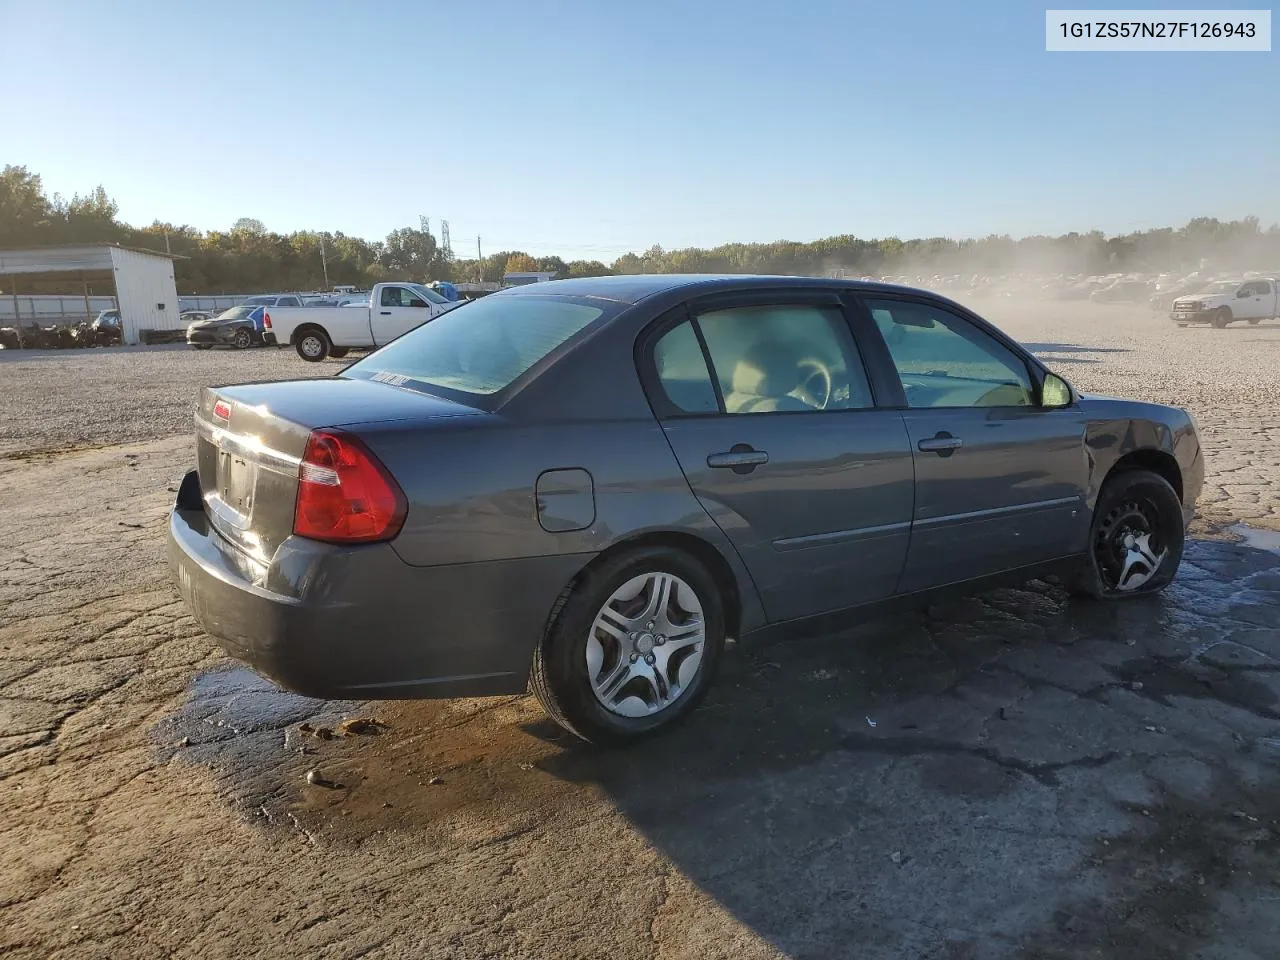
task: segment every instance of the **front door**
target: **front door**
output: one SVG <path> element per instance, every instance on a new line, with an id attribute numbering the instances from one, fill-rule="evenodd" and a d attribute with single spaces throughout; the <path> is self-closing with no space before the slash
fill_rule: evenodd
<path id="1" fill-rule="evenodd" d="M 1015 350 L 965 317 L 927 301 L 904 299 L 869 299 L 865 301 L 903 386 L 907 408 L 903 414 L 915 460 L 916 492 L 910 548 L 899 591 L 904 593 L 967 580 L 1073 555 L 1084 550 L 1090 518 L 1086 505 L 1088 474 L 1084 417 L 1077 408 L 1041 409 L 1028 363 Z"/>
<path id="2" fill-rule="evenodd" d="M 1270 282 L 1265 280 L 1247 282 L 1238 290 L 1233 312 L 1235 318 L 1249 320 L 1270 319 L 1275 300 Z"/>
<path id="3" fill-rule="evenodd" d="M 777 622 L 843 608 L 892 595 L 906 558 L 913 501 L 912 453 L 900 411 L 876 408 L 865 369 L 841 306 L 833 297 L 823 302 L 790 302 L 777 296 L 730 307 L 698 310 L 679 317 L 654 341 L 649 360 L 664 432 L 698 500 L 731 541 L 753 577 L 770 621 Z"/>
<path id="4" fill-rule="evenodd" d="M 381 287 L 377 303 L 372 305 L 372 331 L 376 346 L 380 346 L 417 327 L 430 318 L 433 312 L 427 300 L 408 287 L 388 284 Z"/>

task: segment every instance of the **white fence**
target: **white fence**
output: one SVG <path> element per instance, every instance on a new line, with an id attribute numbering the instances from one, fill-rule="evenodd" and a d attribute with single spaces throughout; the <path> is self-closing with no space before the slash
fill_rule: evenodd
<path id="1" fill-rule="evenodd" d="M 100 311 L 119 308 L 114 296 L 93 296 L 87 297 L 71 295 L 0 295 L 0 324 L 14 324 L 17 315 L 28 325 L 33 322 L 43 327 L 65 324 L 74 324 L 86 319 L 92 320 Z M 239 304 L 252 295 L 184 296 L 179 298 L 180 310 L 222 311 Z"/>

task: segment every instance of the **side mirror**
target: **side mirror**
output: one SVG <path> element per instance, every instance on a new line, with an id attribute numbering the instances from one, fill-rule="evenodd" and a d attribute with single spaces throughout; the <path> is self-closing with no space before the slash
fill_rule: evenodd
<path id="1" fill-rule="evenodd" d="M 1047 373 L 1042 384 L 1040 407 L 1047 409 L 1058 409 L 1070 406 L 1072 402 L 1072 390 L 1068 383 L 1060 377 L 1052 373 Z"/>

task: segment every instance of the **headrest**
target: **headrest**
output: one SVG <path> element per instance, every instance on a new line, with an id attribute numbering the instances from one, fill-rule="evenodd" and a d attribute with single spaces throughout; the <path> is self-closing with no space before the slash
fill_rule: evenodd
<path id="1" fill-rule="evenodd" d="M 790 350 L 777 344 L 759 343 L 748 349 L 734 368 L 731 383 L 732 392 L 764 397 L 783 397 L 801 385 L 803 377 L 798 365 L 798 357 Z"/>

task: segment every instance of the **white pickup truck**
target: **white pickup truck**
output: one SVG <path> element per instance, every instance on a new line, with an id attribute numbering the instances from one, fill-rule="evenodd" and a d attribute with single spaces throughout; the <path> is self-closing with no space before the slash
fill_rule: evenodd
<path id="1" fill-rule="evenodd" d="M 264 321 L 265 333 L 272 337 L 277 346 L 293 345 L 302 359 L 317 363 L 330 356 L 342 358 L 350 349 L 366 349 L 380 346 L 433 318 L 460 305 L 417 282 L 375 283 L 367 301 L 334 307 L 269 308 Z"/>
<path id="2" fill-rule="evenodd" d="M 1191 323 L 1211 323 L 1214 327 L 1223 328 L 1234 321 L 1243 320 L 1255 325 L 1262 320 L 1280 317 L 1280 296 L 1276 279 L 1256 278 L 1245 281 L 1218 281 L 1208 284 L 1206 289 L 1194 294 L 1179 296 L 1173 302 L 1170 317 L 1178 326 L 1184 327 Z"/>

